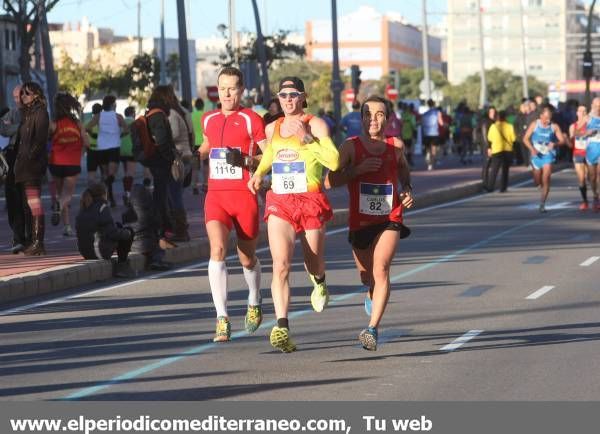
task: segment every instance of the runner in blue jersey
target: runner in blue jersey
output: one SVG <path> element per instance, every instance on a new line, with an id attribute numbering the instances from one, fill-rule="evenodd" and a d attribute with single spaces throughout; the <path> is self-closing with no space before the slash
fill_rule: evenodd
<path id="1" fill-rule="evenodd" d="M 600 211 L 599 188 L 599 184 L 598 167 L 600 163 L 600 97 L 595 97 L 592 102 L 589 118 L 586 128 L 587 145 L 586 150 L 586 161 L 588 165 L 589 178 L 594 197 L 594 202 L 593 207 L 596 212 Z"/>
<path id="2" fill-rule="evenodd" d="M 524 142 L 531 152 L 531 167 L 533 171 L 533 178 L 537 186 L 541 186 L 541 198 L 539 208 L 539 212 L 546 213 L 545 205 L 549 192 L 552 169 L 552 165 L 555 161 L 556 157 L 556 146 L 565 144 L 565 140 L 560 128 L 557 124 L 551 122 L 552 114 L 552 107 L 548 105 L 544 105 L 541 109 L 538 119 L 530 124 L 524 136 Z"/>

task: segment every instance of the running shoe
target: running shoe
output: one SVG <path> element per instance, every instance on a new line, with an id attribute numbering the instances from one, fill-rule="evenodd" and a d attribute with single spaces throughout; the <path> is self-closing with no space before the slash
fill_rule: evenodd
<path id="1" fill-rule="evenodd" d="M 542 202 L 539 206 L 539 212 L 542 213 L 546 213 L 547 211 L 545 207 L 545 204 L 543 203 Z"/>
<path id="2" fill-rule="evenodd" d="M 52 208 L 51 223 L 54 226 L 58 226 L 60 222 L 60 205 L 57 201 L 52 204 Z"/>
<path id="3" fill-rule="evenodd" d="M 366 296 L 364 302 L 364 307 L 366 315 L 370 317 L 371 316 L 372 308 L 372 299 L 368 296 Z"/>
<path id="4" fill-rule="evenodd" d="M 262 321 L 262 309 L 261 305 L 248 305 L 246 314 L 245 319 L 245 330 L 249 333 L 254 333 L 259 327 Z"/>
<path id="5" fill-rule="evenodd" d="M 317 283 L 314 277 L 310 273 L 309 275 L 310 279 L 314 286 L 314 288 L 311 294 L 311 304 L 313 308 L 316 312 L 322 312 L 324 308 L 328 305 L 329 299 L 329 295 L 326 283 L 325 282 Z"/>
<path id="6" fill-rule="evenodd" d="M 67 237 L 71 237 L 73 234 L 73 232 L 71 226 L 67 224 L 67 225 L 64 226 L 63 232 L 63 236 Z"/>
<path id="7" fill-rule="evenodd" d="M 376 351 L 377 347 L 378 333 L 376 327 L 369 327 L 361 331 L 359 335 L 359 339 L 364 349 L 371 351 Z"/>
<path id="8" fill-rule="evenodd" d="M 215 336 L 212 342 L 226 342 L 230 340 L 231 332 L 231 326 L 230 322 L 228 318 L 223 316 L 217 317 L 216 328 Z"/>
<path id="9" fill-rule="evenodd" d="M 588 202 L 582 202 L 579 207 L 579 210 L 584 211 L 585 211 L 589 209 L 589 206 Z"/>
<path id="10" fill-rule="evenodd" d="M 276 326 L 274 326 L 271 332 L 270 337 L 270 342 L 273 347 L 280 350 L 285 353 L 289 353 L 296 350 L 296 346 L 291 339 L 288 328 L 283 328 Z"/>

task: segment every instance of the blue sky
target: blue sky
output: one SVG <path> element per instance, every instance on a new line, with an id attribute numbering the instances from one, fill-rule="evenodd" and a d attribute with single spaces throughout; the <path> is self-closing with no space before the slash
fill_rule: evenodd
<path id="1" fill-rule="evenodd" d="M 49 22 L 75 22 L 80 20 L 82 16 L 87 16 L 94 26 L 114 28 L 116 35 L 135 35 L 137 26 L 136 0 L 61 0 L 49 14 Z M 281 29 L 303 32 L 305 20 L 330 18 L 330 0 L 257 0 L 261 14 L 266 10 L 266 34 Z M 227 0 L 184 0 L 191 3 L 191 25 L 188 33 L 192 39 L 215 35 L 218 24 L 227 22 Z M 338 16 L 354 11 L 361 5 L 369 5 L 381 12 L 392 11 L 402 13 L 411 23 L 419 23 L 421 19 L 421 0 L 337 0 Z M 142 36 L 159 36 L 160 0 L 142 0 Z M 255 31 L 251 0 L 236 0 L 236 27 L 240 30 Z M 176 0 L 165 0 L 166 9 L 165 16 L 166 37 L 175 37 L 177 33 Z M 440 21 L 446 9 L 446 0 L 428 0 L 429 22 L 434 23 Z"/>

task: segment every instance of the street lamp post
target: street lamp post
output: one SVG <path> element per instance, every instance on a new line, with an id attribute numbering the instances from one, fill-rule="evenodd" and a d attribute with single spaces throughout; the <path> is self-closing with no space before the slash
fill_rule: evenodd
<path id="1" fill-rule="evenodd" d="M 257 2 L 256 0 L 252 0 L 252 4 L 255 18 L 257 33 L 257 44 L 259 61 L 261 66 L 261 76 L 263 91 L 262 89 L 263 104 L 267 104 L 271 100 L 271 95 L 269 82 L 266 52 L 265 48 Z"/>
<path id="2" fill-rule="evenodd" d="M 165 31 L 164 25 L 165 11 L 165 5 L 164 0 L 161 0 L 160 25 L 160 84 L 165 86 L 166 82 L 166 54 Z"/>
<path id="3" fill-rule="evenodd" d="M 591 37 L 593 18 L 593 10 L 597 0 L 593 0 L 589 10 L 589 14 L 588 18 L 587 29 L 586 50 L 584 54 L 583 65 L 583 74 L 586 80 L 585 101 L 586 106 L 589 107 L 591 102 L 590 81 L 593 76 L 593 58 L 591 50 Z"/>
<path id="4" fill-rule="evenodd" d="M 340 78 L 338 46 L 337 15 L 337 5 L 336 0 L 331 0 L 332 22 L 332 38 L 333 60 L 333 65 L 331 87 L 333 95 L 334 117 L 336 126 L 338 126 L 335 131 L 335 142 L 339 144 L 341 140 L 339 125 L 341 117 L 341 92 L 344 86 Z"/>
<path id="5" fill-rule="evenodd" d="M 181 77 L 181 97 L 191 104 L 192 95 L 191 90 L 190 63 L 189 58 L 188 43 L 186 21 L 186 12 L 184 0 L 177 0 L 179 48 L 179 54 Z"/>
<path id="6" fill-rule="evenodd" d="M 478 25 L 479 31 L 480 53 L 480 97 L 479 104 L 482 109 L 487 103 L 487 90 L 486 79 L 485 66 L 484 47 L 483 24 L 482 12 L 481 4 L 481 0 L 477 0 L 478 14 Z"/>
<path id="7" fill-rule="evenodd" d="M 428 34 L 427 13 L 427 9 L 426 0 L 422 0 L 422 43 L 423 65 L 424 76 L 425 90 L 425 99 L 427 100 L 431 99 L 431 83 L 430 76 L 429 53 Z"/>

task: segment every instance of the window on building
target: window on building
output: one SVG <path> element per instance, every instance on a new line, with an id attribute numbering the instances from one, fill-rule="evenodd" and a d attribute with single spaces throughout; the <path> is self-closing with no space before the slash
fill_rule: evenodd
<path id="1" fill-rule="evenodd" d="M 11 49 L 14 51 L 16 51 L 16 32 L 17 31 L 13 30 L 11 32 Z"/>
<path id="2" fill-rule="evenodd" d="M 8 29 L 5 29 L 4 32 L 4 49 L 9 50 L 10 48 L 10 37 L 9 39 L 10 33 Z"/>
<path id="3" fill-rule="evenodd" d="M 542 7 L 543 5 L 543 0 L 529 0 L 528 3 L 529 7 Z"/>

